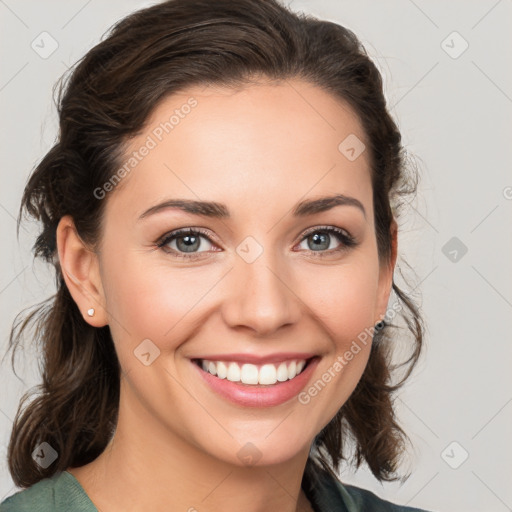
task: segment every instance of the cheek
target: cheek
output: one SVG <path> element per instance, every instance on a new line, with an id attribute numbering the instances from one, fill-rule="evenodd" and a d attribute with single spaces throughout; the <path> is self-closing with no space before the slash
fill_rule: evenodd
<path id="1" fill-rule="evenodd" d="M 360 260 L 358 262 L 340 266 L 337 270 L 328 267 L 316 269 L 312 282 L 314 286 L 308 285 L 308 304 L 315 310 L 315 314 L 321 319 L 321 323 L 328 331 L 327 336 L 337 343 L 336 351 L 345 350 L 345 346 L 350 344 L 353 339 L 357 339 L 358 335 L 366 329 L 374 325 L 375 308 L 377 296 L 378 272 L 371 263 Z"/>
<path id="2" fill-rule="evenodd" d="M 378 276 L 370 262 L 362 262 L 343 266 L 333 273 L 333 269 L 315 272 L 314 287 L 310 286 L 309 304 L 319 320 L 318 324 L 326 330 L 326 338 L 330 340 L 331 351 L 319 366 L 316 378 L 299 396 L 299 402 L 305 406 L 309 416 L 316 419 L 315 430 L 318 431 L 325 427 L 351 395 L 364 372 L 370 354 L 372 339 Z"/>
<path id="3" fill-rule="evenodd" d="M 214 287 L 222 275 L 211 270 L 202 272 L 197 269 L 173 268 L 163 262 L 156 264 L 147 264 L 148 258 L 142 258 L 136 254 L 118 259 L 104 262 L 104 273 L 108 278 L 105 284 L 105 292 L 107 299 L 107 308 L 112 320 L 110 324 L 114 340 L 123 340 L 123 350 L 126 344 L 124 340 L 131 339 L 130 345 L 136 345 L 146 338 L 150 339 L 162 350 L 175 349 L 168 344 L 174 339 L 179 340 L 181 331 L 188 325 L 193 317 L 193 308 L 200 308 L 201 301 L 209 291 L 215 294 Z"/>

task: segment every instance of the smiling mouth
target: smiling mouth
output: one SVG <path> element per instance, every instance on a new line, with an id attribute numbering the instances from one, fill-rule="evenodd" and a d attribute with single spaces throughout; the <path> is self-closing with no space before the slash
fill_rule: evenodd
<path id="1" fill-rule="evenodd" d="M 271 363 L 260 365 L 245 363 L 241 364 L 233 361 L 217 361 L 202 359 L 193 359 L 192 361 L 204 371 L 209 373 L 219 379 L 225 379 L 232 382 L 248 386 L 271 386 L 292 380 L 303 372 L 312 360 L 316 359 L 317 356 L 307 359 L 292 359 L 278 363 Z"/>

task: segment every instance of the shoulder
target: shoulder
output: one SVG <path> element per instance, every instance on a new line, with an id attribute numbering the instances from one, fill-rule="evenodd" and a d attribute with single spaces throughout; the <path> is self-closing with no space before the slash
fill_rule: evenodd
<path id="1" fill-rule="evenodd" d="M 341 492 L 345 494 L 344 499 L 353 507 L 348 510 L 371 512 L 430 512 L 423 509 L 396 504 L 381 498 L 369 490 L 357 487 L 352 485 L 338 483 Z"/>
<path id="2" fill-rule="evenodd" d="M 0 512 L 57 512 L 61 511 L 72 512 L 97 512 L 97 510 L 89 499 L 76 479 L 69 473 L 65 471 L 57 473 L 50 478 L 46 478 L 27 488 L 17 492 L 10 496 L 0 503 Z"/>
<path id="3" fill-rule="evenodd" d="M 55 508 L 54 492 L 56 480 L 59 478 L 57 474 L 50 478 L 46 478 L 27 488 L 17 492 L 10 496 L 0 503 L 0 512 L 21 512 L 25 511 L 44 512 L 54 510 Z"/>
<path id="4" fill-rule="evenodd" d="M 334 472 L 321 466 L 313 458 L 308 458 L 303 479 L 304 490 L 311 503 L 315 506 L 315 510 L 324 511 L 338 510 L 345 512 L 430 512 L 426 510 L 393 503 L 379 497 L 371 491 L 348 484 L 342 483 Z"/>

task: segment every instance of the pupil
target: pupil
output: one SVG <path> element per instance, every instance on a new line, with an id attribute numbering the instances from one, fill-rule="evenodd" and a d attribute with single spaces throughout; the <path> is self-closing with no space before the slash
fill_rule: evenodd
<path id="1" fill-rule="evenodd" d="M 198 237 L 191 235 L 187 235 L 179 238 L 178 237 L 177 244 L 179 248 L 179 249 L 184 251 L 185 252 L 193 252 L 193 250 L 198 248 L 198 243 L 199 237 Z M 184 246 L 180 247 L 180 243 L 182 240 L 185 244 Z"/>
<path id="2" fill-rule="evenodd" d="M 327 235 L 324 233 L 318 234 L 318 233 L 313 235 L 314 244 L 313 249 L 318 249 L 320 245 L 327 243 L 326 247 L 322 247 L 320 248 L 327 249 L 329 245 Z"/>

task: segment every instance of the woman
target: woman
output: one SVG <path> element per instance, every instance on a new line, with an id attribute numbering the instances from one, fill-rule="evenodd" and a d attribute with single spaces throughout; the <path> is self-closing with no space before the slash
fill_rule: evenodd
<path id="1" fill-rule="evenodd" d="M 11 348 L 17 345 L 26 326 L 35 319 L 44 350 L 43 393 L 16 415 L 9 446 L 8 463 L 15 484 L 27 488 L 2 502 L 1 510 L 122 510 L 241 510 L 320 511 L 419 510 L 387 502 L 367 490 L 341 483 L 335 474 L 352 446 L 356 467 L 365 461 L 379 481 L 395 480 L 407 437 L 396 421 L 391 395 L 403 384 L 421 354 L 423 326 L 416 304 L 392 280 L 397 256 L 397 221 L 401 195 L 416 186 L 407 178 L 400 133 L 386 109 L 380 74 L 351 30 L 292 12 L 274 0 L 170 0 L 127 16 L 80 61 L 59 97 L 60 138 L 30 176 L 21 207 L 44 224 L 34 252 L 56 266 L 57 293 L 45 307 L 35 311 L 12 331 Z M 393 320 L 401 316 L 413 335 L 402 381 L 392 384 L 391 348 L 399 333 Z"/>

